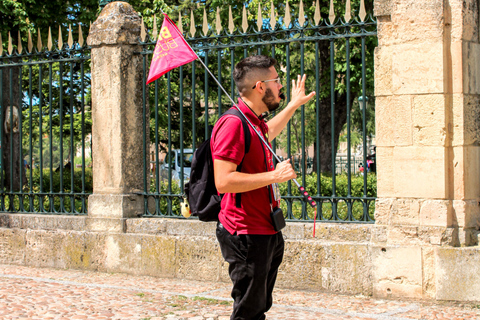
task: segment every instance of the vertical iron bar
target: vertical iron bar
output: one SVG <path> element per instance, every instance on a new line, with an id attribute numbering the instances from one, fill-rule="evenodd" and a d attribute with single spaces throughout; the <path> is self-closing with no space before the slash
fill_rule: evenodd
<path id="1" fill-rule="evenodd" d="M 290 74 L 291 70 L 290 59 L 290 45 L 288 42 L 286 45 L 286 77 L 287 75 L 286 83 L 286 87 L 287 87 L 286 91 L 287 95 L 286 104 L 290 103 L 291 95 L 291 87 Z M 290 141 L 291 133 L 291 118 L 287 124 L 287 152 L 288 158 L 291 158 L 291 139 Z M 294 219 L 292 208 L 292 199 L 287 202 L 287 218 Z M 292 187 L 290 179 L 287 183 L 287 196 L 290 197 L 292 196 Z M 294 161 L 291 162 L 292 166 L 295 167 Z"/>
<path id="2" fill-rule="evenodd" d="M 14 163 L 13 158 L 13 129 L 14 125 L 13 118 L 13 86 L 11 85 L 13 82 L 13 67 L 8 71 L 10 71 L 9 76 L 9 89 L 10 115 L 10 125 L 11 123 L 10 130 L 10 173 L 9 171 L 10 177 L 10 193 L 14 192 L 13 191 L 13 167 Z M 13 208 L 13 198 L 9 198 L 11 199 L 10 204 L 10 208 Z"/>
<path id="3" fill-rule="evenodd" d="M 302 175 L 302 185 L 305 186 L 306 184 L 306 155 L 305 148 L 306 150 L 305 131 L 305 105 L 301 105 L 301 155 L 302 163 L 301 161 Z M 300 43 L 300 62 L 301 64 L 300 69 L 300 73 L 303 77 L 304 72 L 305 62 L 305 56 L 304 58 L 305 50 L 305 44 L 302 40 Z M 307 209 L 307 205 L 306 201 L 302 201 L 302 219 L 308 219 Z"/>
<path id="4" fill-rule="evenodd" d="M 60 157 L 59 161 L 60 177 L 60 188 L 59 193 L 60 203 L 59 212 L 65 212 L 64 206 L 63 189 L 64 188 L 63 183 L 63 169 L 64 163 L 63 165 L 64 160 L 63 155 L 63 64 L 60 60 L 59 65 L 59 90 L 60 88 L 59 95 L 59 121 L 60 127 L 59 131 L 60 141 Z"/>
<path id="5" fill-rule="evenodd" d="M 319 126 L 320 120 L 320 74 L 319 66 L 320 64 L 319 51 L 319 41 L 315 41 L 315 57 L 316 89 L 316 142 L 315 142 L 317 146 L 316 151 L 316 157 L 317 179 L 317 197 L 320 197 L 322 193 L 321 186 L 321 164 L 320 159 L 321 161 L 320 145 L 319 145 L 321 137 L 320 136 L 320 130 Z M 322 207 L 323 202 L 317 199 L 317 218 L 322 217 Z"/>
<path id="6" fill-rule="evenodd" d="M 147 138 L 147 134 L 146 130 L 147 126 L 147 109 L 146 111 L 147 105 L 146 101 L 147 97 L 147 92 L 146 81 L 147 77 L 146 72 L 147 69 L 146 64 L 147 58 L 146 53 L 143 57 L 143 62 L 142 95 L 143 99 L 142 100 L 142 116 L 143 146 L 143 157 L 144 161 L 143 166 L 144 194 L 147 195 L 149 190 L 147 183 L 147 142 L 146 143 Z M 144 198 L 144 213 L 148 212 L 148 198 L 146 195 Z"/>
<path id="7" fill-rule="evenodd" d="M 366 98 L 367 100 L 366 93 L 366 72 L 365 59 L 366 61 L 365 54 L 365 36 L 361 37 L 362 55 L 362 97 L 363 97 L 362 101 L 363 103 L 362 114 L 363 150 L 363 157 L 364 173 L 363 177 L 364 179 L 363 198 L 367 197 L 367 170 L 366 155 L 367 151 L 366 138 Z M 368 218 L 368 212 L 367 201 L 363 199 L 363 215 L 362 220 L 367 222 Z"/>
<path id="8" fill-rule="evenodd" d="M 74 115 L 73 102 L 74 98 L 73 89 L 73 62 L 70 62 L 70 112 L 70 169 L 70 179 L 71 184 L 70 193 L 71 191 L 70 198 L 70 213 L 75 213 L 74 192 L 75 192 L 74 185 L 75 158 L 74 145 L 74 125 L 73 127 Z"/>
<path id="9" fill-rule="evenodd" d="M 42 83 L 43 82 L 42 75 L 42 64 L 39 65 L 39 163 L 40 179 L 39 194 L 40 192 L 39 201 L 39 207 L 40 205 L 39 212 L 45 212 L 44 206 L 43 199 L 44 201 L 43 194 L 43 139 L 42 124 L 43 120 L 42 107 L 43 98 Z"/>
<path id="10" fill-rule="evenodd" d="M 33 94 L 32 89 L 33 85 L 32 80 L 32 64 L 29 67 L 29 168 L 30 166 L 29 173 L 29 202 L 30 212 L 34 212 L 33 192 L 33 141 L 32 137 L 33 131 L 32 125 L 33 126 L 32 116 L 33 116 L 32 110 L 33 104 Z"/>
<path id="11" fill-rule="evenodd" d="M 155 82 L 155 94 L 154 98 L 155 104 L 155 159 L 156 171 L 155 169 L 156 177 L 155 176 L 156 180 L 155 186 L 156 190 L 156 194 L 160 194 L 160 175 L 159 164 L 160 164 L 158 156 L 159 154 L 159 118 L 158 119 L 159 113 L 158 92 L 158 84 L 159 80 L 157 79 Z"/>
<path id="12" fill-rule="evenodd" d="M 52 61 L 49 64 L 49 142 L 50 166 L 49 175 L 50 181 L 50 185 L 49 206 L 49 212 L 55 212 L 54 206 L 53 189 L 53 131 L 52 127 L 53 121 L 53 96 L 52 92 L 53 82 L 52 65 Z M 44 139 L 41 136 L 40 139 Z"/>
<path id="13" fill-rule="evenodd" d="M 337 209 L 337 200 L 335 200 L 336 194 L 336 185 L 335 156 L 336 158 L 335 149 L 335 143 L 334 139 L 335 135 L 335 79 L 334 62 L 335 52 L 334 41 L 332 38 L 330 41 L 330 70 L 331 102 L 331 144 L 332 152 L 331 150 L 332 168 L 332 220 L 338 220 Z"/>
<path id="14" fill-rule="evenodd" d="M 233 73 L 235 64 L 234 59 L 234 47 L 230 48 L 230 71 L 231 77 L 230 75 L 231 83 L 231 97 L 234 98 L 235 96 L 235 84 L 233 78 Z"/>
<path id="15" fill-rule="evenodd" d="M 217 64 L 218 74 L 217 78 L 220 83 L 222 82 L 221 66 L 222 64 L 221 53 L 222 53 L 221 49 L 218 49 L 217 52 Z M 218 88 L 218 112 L 218 116 L 220 117 L 222 113 L 222 102 L 221 98 L 222 94 L 222 91 L 219 85 Z"/>
<path id="16" fill-rule="evenodd" d="M 351 76 L 350 71 L 350 42 L 348 36 L 346 39 L 346 96 L 347 118 L 347 178 L 348 182 L 347 193 L 347 207 L 348 211 L 346 220 L 352 220 L 352 212 L 351 191 L 351 149 L 350 151 L 351 145 L 351 118 L 350 114 L 351 110 L 350 101 L 350 80 Z"/>
<path id="17" fill-rule="evenodd" d="M 19 151 L 19 166 L 20 170 L 19 175 L 20 180 L 19 183 L 19 197 L 18 195 L 19 202 L 19 206 L 18 211 L 22 212 L 24 211 L 23 204 L 23 183 L 24 165 L 22 139 L 23 141 L 23 130 L 22 125 L 23 121 L 22 114 L 22 104 L 23 106 L 22 100 L 23 96 L 22 83 L 22 68 L 23 67 L 19 66 L 19 77 L 18 81 L 19 89 L 18 113 L 19 131 L 19 147 L 18 145 Z"/>
<path id="18" fill-rule="evenodd" d="M 81 74 L 80 78 L 81 86 L 81 134 L 82 140 L 81 138 L 82 158 L 82 192 L 81 190 L 82 195 L 81 199 L 82 209 L 83 214 L 87 213 L 86 207 L 85 196 L 85 170 L 86 172 L 85 163 L 85 107 L 84 84 L 84 59 L 81 62 Z"/>
<path id="19" fill-rule="evenodd" d="M 180 167 L 180 193 L 184 194 L 183 193 L 184 183 L 184 149 L 183 151 L 184 146 L 183 115 L 183 66 L 180 66 L 179 71 L 179 76 L 180 80 L 179 87 L 179 99 L 180 107 L 179 105 L 180 121 L 180 162 L 181 160 Z"/>
<path id="20" fill-rule="evenodd" d="M 4 172 L 3 149 L 5 148 L 1 148 L 1 146 L 4 146 L 4 137 L 3 130 L 0 130 L 0 192 L 2 194 L 4 194 L 5 190 L 4 181 Z M 0 69 L 0 118 L 3 122 L 4 117 L 3 113 L 4 109 L 3 102 L 3 69 L 4 68 Z M 5 197 L 3 196 L 1 197 L 2 201 L 0 209 L 4 209 L 4 205 Z"/>
<path id="21" fill-rule="evenodd" d="M 171 71 L 167 73 L 167 85 L 168 95 L 167 102 L 168 124 L 168 159 L 169 163 L 168 170 L 168 187 L 167 191 L 168 195 L 167 199 L 168 205 L 168 209 L 166 215 L 170 215 L 172 207 L 171 199 L 172 187 L 172 150 L 171 117 Z"/>
<path id="22" fill-rule="evenodd" d="M 209 122 L 208 107 L 208 94 L 209 92 L 208 87 L 208 74 L 205 70 L 204 79 L 204 97 L 205 107 L 204 105 L 205 113 L 205 140 L 208 139 L 209 135 L 209 130 L 208 126 Z M 205 54 L 205 65 L 208 66 L 208 50 L 204 50 Z"/>

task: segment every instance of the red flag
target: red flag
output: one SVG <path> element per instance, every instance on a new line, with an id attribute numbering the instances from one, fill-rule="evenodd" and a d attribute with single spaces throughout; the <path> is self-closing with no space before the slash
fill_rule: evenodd
<path id="1" fill-rule="evenodd" d="M 187 43 L 173 21 L 164 13 L 165 17 L 158 38 L 153 55 L 147 80 L 147 84 L 156 80 L 169 71 L 195 60 L 198 56 L 196 54 Z"/>

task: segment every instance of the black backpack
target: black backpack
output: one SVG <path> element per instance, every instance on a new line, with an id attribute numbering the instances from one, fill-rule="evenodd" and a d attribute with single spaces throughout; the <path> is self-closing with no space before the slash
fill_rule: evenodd
<path id="1" fill-rule="evenodd" d="M 188 203 L 189 203 L 191 212 L 193 216 L 197 216 L 202 221 L 218 221 L 218 217 L 221 207 L 221 202 L 222 196 L 218 195 L 214 179 L 214 172 L 212 155 L 210 145 L 210 137 L 197 148 L 194 153 L 191 166 L 190 181 L 186 183 L 184 188 Z M 233 108 L 226 111 L 222 116 L 229 114 L 237 116 L 241 119 L 245 136 L 245 155 L 249 151 L 251 140 L 251 134 L 247 123 L 243 115 L 237 109 Z M 236 202 L 238 208 L 240 205 L 241 193 L 236 194 Z M 241 171 L 243 160 L 237 167 L 237 171 Z"/>

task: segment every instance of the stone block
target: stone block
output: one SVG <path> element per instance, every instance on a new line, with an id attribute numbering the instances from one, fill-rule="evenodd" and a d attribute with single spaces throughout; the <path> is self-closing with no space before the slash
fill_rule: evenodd
<path id="1" fill-rule="evenodd" d="M 55 231 L 33 230 L 27 230 L 26 235 L 25 262 L 27 266 L 39 267 L 62 268 L 66 267 L 65 261 L 61 259 L 62 252 L 59 248 L 63 248 L 63 243 L 67 234 L 67 231 Z"/>
<path id="2" fill-rule="evenodd" d="M 466 0 L 462 1 L 450 1 L 449 6 L 451 19 L 451 38 L 454 40 L 461 40 L 474 42 L 478 42 L 479 36 L 479 5 L 477 0 Z"/>
<path id="3" fill-rule="evenodd" d="M 463 123 L 463 127 L 460 125 L 460 132 L 462 140 L 459 141 L 454 137 L 453 145 L 476 146 L 480 145 L 480 108 L 477 107 L 480 105 L 480 95 L 465 94 L 463 95 L 453 95 L 454 102 L 454 106 L 460 106 L 463 116 L 463 121 L 459 123 Z M 478 79 L 477 83 L 480 82 L 480 75 Z M 462 101 L 456 101 L 460 99 L 461 97 Z M 454 112 L 455 117 L 456 112 Z M 480 60 L 479 65 L 480 67 Z"/>
<path id="4" fill-rule="evenodd" d="M 141 260 L 142 262 L 141 273 L 147 275 L 163 277 L 175 277 L 176 273 L 176 257 L 175 250 L 176 239 L 172 237 L 154 235 L 146 235 L 142 237 L 142 245 Z"/>
<path id="5" fill-rule="evenodd" d="M 106 236 L 105 243 L 105 249 L 106 255 L 105 266 L 108 272 L 122 272 L 138 274 L 142 268 L 142 236 L 134 234 L 111 234 Z"/>
<path id="6" fill-rule="evenodd" d="M 371 250 L 373 271 L 373 296 L 381 298 L 391 297 L 404 298 L 422 298 L 423 279 L 422 266 L 422 253 L 420 247 L 380 246 L 372 246 Z"/>
<path id="7" fill-rule="evenodd" d="M 399 198 L 394 201 L 391 210 L 392 210 L 391 215 L 391 225 L 418 225 L 419 223 L 420 201 L 417 199 L 411 199 Z"/>
<path id="8" fill-rule="evenodd" d="M 324 248 L 324 262 L 322 268 L 322 287 L 331 292 L 344 292 L 350 294 L 359 294 L 372 295 L 372 269 L 370 251 L 367 245 L 355 244 L 335 244 Z"/>
<path id="9" fill-rule="evenodd" d="M 25 230 L 15 229 L 7 229 L 2 227 L 0 230 L 0 263 L 5 264 L 10 264 L 23 265 L 25 264 L 26 232 Z"/>
<path id="10" fill-rule="evenodd" d="M 138 40 L 140 36 L 141 22 L 141 18 L 131 5 L 125 2 L 116 1 L 108 4 L 104 7 L 97 19 L 91 26 L 87 42 L 88 46 L 98 46 L 104 44 L 110 45 L 115 44 L 138 44 Z"/>
<path id="11" fill-rule="evenodd" d="M 393 152 L 394 172 L 393 182 L 394 184 L 394 196 L 401 198 L 432 198 L 443 199 L 447 197 L 446 175 L 448 174 L 446 166 L 446 152 L 444 147 L 421 147 L 413 146 L 411 147 L 395 147 Z M 380 175 L 380 167 L 378 171 Z"/>
<path id="12" fill-rule="evenodd" d="M 106 266 L 107 258 L 107 248 L 106 243 L 107 233 L 87 232 L 85 234 L 85 242 L 84 242 L 86 257 L 90 260 L 86 269 L 104 272 L 109 272 Z"/>
<path id="13" fill-rule="evenodd" d="M 193 220 L 195 219 L 187 220 L 175 220 L 171 219 L 167 221 L 166 228 L 166 233 L 170 235 L 200 236 L 215 237 L 216 235 L 216 222 L 203 222 L 199 220 Z"/>
<path id="14" fill-rule="evenodd" d="M 472 42 L 464 42 L 464 52 L 463 56 L 465 61 L 464 64 L 464 93 L 476 95 L 480 94 L 480 90 L 479 86 L 480 80 L 480 44 Z"/>
<path id="15" fill-rule="evenodd" d="M 315 238 L 313 238 L 313 224 L 305 224 L 305 234 L 304 239 L 313 239 L 317 241 L 332 242 L 338 242 L 343 243 L 343 242 L 366 243 L 371 240 L 371 231 L 372 225 L 364 225 L 345 223 L 317 223 L 315 234 Z"/>
<path id="16" fill-rule="evenodd" d="M 302 240 L 309 237 L 312 237 L 313 231 L 313 224 L 296 223 L 292 223 L 288 222 L 287 221 L 285 229 L 282 230 L 282 232 L 284 239 L 297 240 Z M 319 224 L 317 222 L 317 228 Z"/>
<path id="17" fill-rule="evenodd" d="M 131 233 L 152 234 L 166 234 L 167 224 L 167 220 L 158 218 L 130 218 L 126 220 L 126 233 Z"/>
<path id="18" fill-rule="evenodd" d="M 392 93 L 392 50 L 395 48 L 388 46 L 380 46 L 375 48 L 374 55 L 374 67 L 375 95 L 377 98 L 381 97 L 390 96 Z M 379 24 L 378 29 L 379 27 L 378 35 L 379 33 L 379 43 L 380 39 L 381 30 L 385 29 L 390 24 Z M 375 106 L 378 107 L 378 102 L 376 102 Z"/>
<path id="19" fill-rule="evenodd" d="M 144 211 L 144 203 L 142 195 L 128 194 L 91 194 L 88 199 L 88 214 L 89 218 L 125 218 L 136 217 L 142 215 Z"/>
<path id="20" fill-rule="evenodd" d="M 436 146 L 445 146 L 447 137 L 446 116 L 445 110 L 446 108 L 446 101 L 443 94 L 434 94 L 432 95 L 418 95 L 413 98 L 413 141 L 415 145 Z"/>
<path id="21" fill-rule="evenodd" d="M 405 43 L 394 46 L 392 60 L 392 93 L 398 95 L 413 94 L 411 95 L 422 94 L 443 94 L 445 90 L 444 83 L 444 55 L 443 40 L 429 42 L 424 39 L 430 39 L 422 34 L 422 41 L 418 43 Z"/>
<path id="22" fill-rule="evenodd" d="M 395 225 L 397 226 L 390 226 L 387 231 L 387 243 L 390 245 L 400 245 L 407 246 L 420 245 L 420 241 L 418 231 L 418 226 L 401 226 Z"/>
<path id="23" fill-rule="evenodd" d="M 391 221 L 391 217 L 393 210 L 394 203 L 396 202 L 396 199 L 392 198 L 377 198 L 377 199 L 375 203 L 375 224 L 378 225 L 390 225 Z"/>
<path id="24" fill-rule="evenodd" d="M 409 146 L 413 144 L 413 131 L 414 133 L 412 114 L 412 104 L 413 98 L 409 95 L 399 95 L 401 96 L 379 97 L 376 98 L 376 126 L 377 138 L 376 142 L 377 146 Z"/>
<path id="25" fill-rule="evenodd" d="M 126 219 L 120 218 L 86 218 L 86 226 L 87 230 L 97 232 L 122 233 L 125 231 L 125 223 Z"/>
<path id="26" fill-rule="evenodd" d="M 324 245 L 314 241 L 295 241 L 287 240 L 285 243 L 285 249 L 283 261 L 279 269 L 277 280 L 279 286 L 288 288 L 307 289 L 317 289 L 323 287 L 322 280 L 322 274 L 321 269 L 323 265 L 324 255 Z M 295 277 L 292 277 L 292 272 L 294 272 Z"/>
<path id="27" fill-rule="evenodd" d="M 434 247 L 436 266 L 435 272 L 436 274 L 436 293 L 435 298 L 439 300 L 476 301 L 480 301 L 480 248 L 476 247 L 472 248 L 458 248 Z"/>
<path id="28" fill-rule="evenodd" d="M 91 262 L 90 252 L 86 250 L 85 241 L 85 232 L 80 232 L 71 231 L 66 233 L 64 238 L 62 240 L 61 246 L 58 251 L 59 259 L 61 265 L 64 265 L 63 268 L 80 269 L 88 269 Z"/>
<path id="29" fill-rule="evenodd" d="M 176 258 L 177 258 L 176 271 L 176 277 L 188 279 L 192 279 L 210 281 L 218 281 L 221 263 L 223 260 L 218 243 L 212 238 L 193 236 L 187 237 L 177 237 Z"/>
<path id="30" fill-rule="evenodd" d="M 451 200 L 427 200 L 422 203 L 420 210 L 420 225 L 425 226 L 431 226 L 448 227 L 453 225 L 452 216 L 453 218 L 453 206 Z"/>
<path id="31" fill-rule="evenodd" d="M 433 247 L 422 247 L 422 255 L 423 277 L 423 289 L 422 287 L 424 297 L 430 299 L 435 299 L 435 293 L 436 289 L 435 284 L 435 256 Z"/>
<path id="32" fill-rule="evenodd" d="M 453 225 L 458 227 L 463 228 L 471 229 L 480 228 L 480 203 L 476 200 L 468 200 L 470 201 L 462 200 L 453 200 L 453 211 L 454 219 Z"/>
<path id="33" fill-rule="evenodd" d="M 388 227 L 386 226 L 378 225 L 374 225 L 371 232 L 372 232 L 372 237 L 371 244 L 377 245 L 381 245 L 383 246 L 387 244 L 388 236 L 387 237 Z"/>
<path id="34" fill-rule="evenodd" d="M 377 198 L 392 198 L 397 196 L 395 188 L 395 161 L 394 154 L 395 148 L 391 147 L 377 147 L 376 151 L 377 169 Z"/>

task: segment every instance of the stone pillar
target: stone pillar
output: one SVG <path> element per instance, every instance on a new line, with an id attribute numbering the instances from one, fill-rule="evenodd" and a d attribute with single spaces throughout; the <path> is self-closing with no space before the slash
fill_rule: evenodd
<path id="1" fill-rule="evenodd" d="M 424 298 L 435 298 L 435 248 L 446 246 L 468 246 L 477 244 L 477 229 L 480 225 L 480 62 L 479 25 L 479 0 L 375 0 L 375 14 L 378 20 L 378 34 L 379 44 L 375 52 L 375 70 L 377 171 L 376 236 L 373 241 L 372 254 L 374 269 L 374 295 L 381 296 Z"/>
<path id="2" fill-rule="evenodd" d="M 92 25 L 87 41 L 91 48 L 92 92 L 92 118 L 93 194 L 89 197 L 88 208 L 88 227 L 93 231 L 124 232 L 125 218 L 141 215 L 144 209 L 143 198 L 137 194 L 143 190 L 143 169 L 142 90 L 142 57 L 133 53 L 141 51 L 139 44 L 141 18 L 127 2 L 111 2 L 105 6 L 98 18 Z"/>

